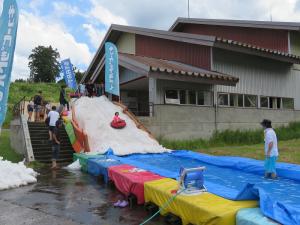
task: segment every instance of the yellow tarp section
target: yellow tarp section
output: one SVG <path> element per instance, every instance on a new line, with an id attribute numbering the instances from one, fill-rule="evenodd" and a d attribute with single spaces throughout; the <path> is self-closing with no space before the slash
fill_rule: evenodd
<path id="1" fill-rule="evenodd" d="M 194 225 L 214 225 L 218 224 L 223 225 L 234 225 L 236 220 L 236 214 L 239 209 L 244 208 L 248 208 L 257 207 L 257 201 L 231 201 L 210 193 L 204 193 L 197 195 L 178 195 L 175 199 L 166 209 L 163 213 L 169 212 L 180 217 L 184 225 L 190 223 Z M 178 189 L 177 181 L 167 178 L 157 180 L 144 183 L 145 202 L 152 202 L 158 206 L 162 206 L 168 199 L 172 197 L 171 191 Z"/>

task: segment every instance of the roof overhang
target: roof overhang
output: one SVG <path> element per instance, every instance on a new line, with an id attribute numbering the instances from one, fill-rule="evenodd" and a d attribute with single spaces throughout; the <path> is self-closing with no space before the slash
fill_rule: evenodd
<path id="1" fill-rule="evenodd" d="M 124 33 L 130 33 L 139 35 L 143 35 L 153 37 L 170 40 L 187 43 L 201 45 L 229 50 L 268 58 L 284 62 L 300 64 L 300 57 L 293 55 L 277 51 L 262 48 L 245 43 L 236 42 L 231 40 L 227 40 L 222 38 L 218 38 L 214 36 L 210 36 L 176 32 L 165 31 L 152 29 L 143 28 L 127 26 L 119 25 L 112 25 L 109 29 L 99 47 L 86 72 L 81 81 L 84 82 L 89 76 L 89 80 L 93 80 L 95 75 L 101 70 L 104 64 L 104 60 L 103 59 L 105 51 L 104 45 L 107 41 L 111 42 L 116 43 L 121 35 Z"/>
<path id="2" fill-rule="evenodd" d="M 212 71 L 202 69 L 185 64 L 172 61 L 165 60 L 153 58 L 120 53 L 119 54 L 119 65 L 136 73 L 140 75 L 140 77 L 154 77 L 160 79 L 181 81 L 188 82 L 225 85 L 234 86 L 239 80 L 239 78 L 232 76 Z M 96 76 L 94 79 L 98 78 Z M 100 74 L 100 70 L 98 74 Z"/>
<path id="3" fill-rule="evenodd" d="M 274 59 L 275 60 L 290 63 L 296 64 L 300 64 L 300 56 L 295 55 L 279 51 L 263 48 L 253 45 L 236 41 L 226 39 L 222 38 L 217 38 L 214 47 L 223 49 L 231 51 L 238 52 L 246 54 L 254 55 L 266 58 Z"/>
<path id="4" fill-rule="evenodd" d="M 185 23 L 186 24 L 197 24 L 208 25 L 229 26 L 238 27 L 257 28 L 272 29 L 283 30 L 300 31 L 300 23 L 294 22 L 286 22 L 266 21 L 262 21 L 240 20 L 234 20 L 212 19 L 191 18 L 187 18 L 179 17 L 172 25 L 169 29 L 169 31 L 179 31 Z"/>

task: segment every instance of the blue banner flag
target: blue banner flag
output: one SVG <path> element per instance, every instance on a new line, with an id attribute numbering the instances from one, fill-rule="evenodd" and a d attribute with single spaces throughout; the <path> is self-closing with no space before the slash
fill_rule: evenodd
<path id="1" fill-rule="evenodd" d="M 2 14 L 0 20 L 0 130 L 4 121 L 7 109 L 7 102 L 10 83 L 12 67 L 14 55 L 16 39 L 17 34 L 18 20 L 19 15 L 16 0 L 4 0 Z"/>
<path id="2" fill-rule="evenodd" d="M 112 94 L 119 96 L 120 94 L 119 81 L 119 77 L 118 58 L 118 52 L 117 48 L 113 43 L 107 42 L 105 44 L 105 91 Z"/>
<path id="3" fill-rule="evenodd" d="M 76 90 L 77 88 L 77 83 L 75 78 L 75 74 L 73 70 L 73 66 L 70 60 L 71 59 L 66 59 L 62 61 L 61 62 L 61 73 L 63 74 L 66 85 L 72 89 Z"/>

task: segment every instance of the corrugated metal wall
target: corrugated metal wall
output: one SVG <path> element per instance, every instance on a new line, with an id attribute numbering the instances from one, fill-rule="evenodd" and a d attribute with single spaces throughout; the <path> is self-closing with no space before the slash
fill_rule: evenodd
<path id="1" fill-rule="evenodd" d="M 300 82 L 300 71 L 292 69 L 292 65 L 255 56 L 252 56 L 218 49 L 214 49 L 213 54 L 213 70 L 223 73 L 239 77 L 240 79 L 236 87 L 226 86 L 217 86 L 217 92 L 223 92 L 238 93 L 260 95 L 279 97 L 290 97 L 295 99 L 295 109 L 300 109 L 300 90 L 299 86 Z"/>
<path id="2" fill-rule="evenodd" d="M 182 62 L 191 65 L 206 69 L 210 69 L 210 64 L 211 66 L 210 59 L 211 61 L 210 52 L 210 47 L 190 44 L 187 43 L 168 40 L 163 39 L 144 36 L 140 35 L 136 35 L 136 55 L 152 57 L 163 59 L 172 60 Z"/>
<path id="3" fill-rule="evenodd" d="M 187 24 L 183 26 L 182 32 L 206 35 L 210 35 L 224 38 L 243 42 L 252 44 L 271 49 L 276 49 L 282 51 L 288 52 L 288 31 L 266 29 L 248 28 L 221 26 L 206 25 L 196 24 Z"/>
<path id="4" fill-rule="evenodd" d="M 120 84 L 128 82 L 136 79 L 143 76 L 143 75 L 136 73 L 130 70 L 126 69 L 122 67 L 120 67 L 120 73 L 119 80 Z"/>

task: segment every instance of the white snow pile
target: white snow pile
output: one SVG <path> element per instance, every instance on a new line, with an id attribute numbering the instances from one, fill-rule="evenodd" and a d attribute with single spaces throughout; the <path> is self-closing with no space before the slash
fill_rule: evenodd
<path id="1" fill-rule="evenodd" d="M 73 171 L 82 169 L 81 168 L 81 166 L 78 158 L 77 160 L 65 167 L 64 168 L 68 170 L 72 170 Z"/>
<path id="2" fill-rule="evenodd" d="M 142 130 L 137 128 L 135 124 L 127 115 L 122 112 L 122 108 L 114 104 L 104 96 L 92 98 L 83 97 L 74 102 L 76 118 L 80 128 L 81 128 L 87 133 L 90 147 L 93 152 L 105 153 L 110 148 L 112 149 L 115 155 L 126 155 L 136 153 L 160 153 L 170 151 L 163 147 L 155 140 L 149 137 L 148 133 Z M 121 129 L 115 129 L 110 126 L 112 120 L 115 112 L 119 112 L 120 118 L 125 120 L 127 124 L 125 128 Z"/>
<path id="3" fill-rule="evenodd" d="M 26 167 L 23 162 L 15 163 L 5 160 L 4 161 L 2 157 L 0 157 L 0 190 L 2 190 L 19 187 L 20 186 L 26 185 L 37 182 L 36 176 L 39 174 L 32 169 Z"/>

